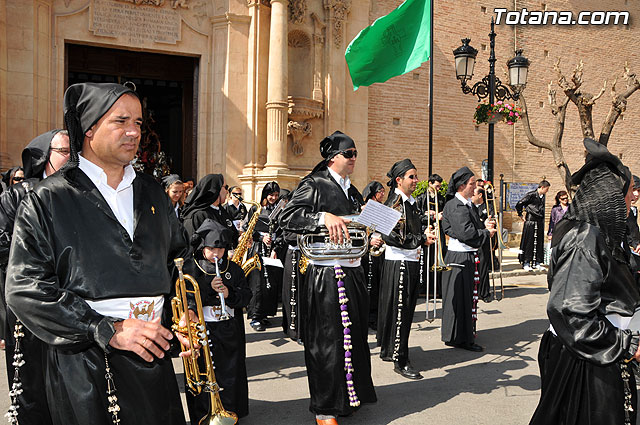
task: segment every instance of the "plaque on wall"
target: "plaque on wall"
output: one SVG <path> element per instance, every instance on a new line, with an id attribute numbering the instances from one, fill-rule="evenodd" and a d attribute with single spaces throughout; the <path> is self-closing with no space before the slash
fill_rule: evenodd
<path id="1" fill-rule="evenodd" d="M 168 5 L 157 7 L 114 0 L 91 0 L 89 30 L 97 36 L 120 38 L 125 42 L 135 45 L 140 45 L 151 42 L 170 44 L 175 44 L 181 39 L 181 17 L 179 12 Z"/>

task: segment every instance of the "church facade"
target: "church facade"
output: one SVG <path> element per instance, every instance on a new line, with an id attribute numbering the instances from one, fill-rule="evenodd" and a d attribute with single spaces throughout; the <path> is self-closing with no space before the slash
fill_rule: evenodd
<path id="1" fill-rule="evenodd" d="M 585 0 L 578 6 L 568 0 L 529 1 L 505 0 L 434 0 L 434 102 L 429 106 L 429 63 L 403 76 L 354 91 L 344 57 L 345 49 L 358 32 L 402 3 L 395 0 L 0 0 L 0 169 L 19 164 L 21 150 L 35 135 L 63 125 L 62 98 L 67 85 L 85 81 L 133 81 L 145 105 L 144 154 L 141 159 L 149 172 L 163 165 L 184 176 L 197 178 L 209 173 L 224 173 L 229 184 L 239 184 L 253 199 L 267 181 L 275 180 L 289 189 L 319 161 L 318 143 L 325 136 L 339 129 L 356 140 L 359 162 L 352 180 L 361 189 L 371 180 L 386 181 L 385 173 L 395 161 L 409 156 L 418 167 L 420 178 L 427 178 L 429 107 L 433 108 L 433 169 L 447 180 L 454 170 L 466 164 L 480 175 L 482 161 L 487 157 L 487 133 L 485 125 L 474 125 L 472 118 L 478 99 L 463 94 L 456 79 L 452 52 L 466 36 L 479 51 L 473 84 L 488 72 L 489 24 L 496 8 L 539 10 L 630 10 L 631 22 L 626 25 L 558 26 L 496 25 L 497 75 L 506 83 L 506 62 L 519 47 L 532 62 L 525 94 L 533 133 L 540 140 L 551 140 L 556 127 L 549 100 L 549 82 L 559 79 L 554 64 L 561 57 L 560 68 L 569 78 L 577 63 L 584 61 L 583 90 L 598 94 L 606 79 L 610 82 L 594 107 L 594 127 L 598 133 L 611 105 L 611 84 L 617 76 L 618 93 L 626 82 L 620 78 L 626 61 L 632 71 L 640 68 L 640 54 L 634 47 L 638 32 L 633 19 L 640 11 L 633 2 L 617 0 L 606 6 L 595 0 Z M 495 179 L 502 173 L 506 182 L 536 182 L 544 177 L 552 181 L 552 195 L 561 185 L 551 152 L 532 146 L 522 125 L 498 125 L 495 136 Z M 640 166 L 634 147 L 640 132 L 631 118 L 617 121 L 609 147 L 633 170 Z M 581 130 L 575 107 L 569 106 L 564 132 L 565 158 L 575 172 L 582 161 Z M 635 117 L 640 111 L 640 94 L 629 98 L 625 117 Z M 561 103 L 562 89 L 552 84 Z"/>

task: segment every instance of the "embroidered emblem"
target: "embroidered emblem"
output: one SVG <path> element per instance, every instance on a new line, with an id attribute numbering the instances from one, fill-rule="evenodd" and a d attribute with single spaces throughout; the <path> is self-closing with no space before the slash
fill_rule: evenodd
<path id="1" fill-rule="evenodd" d="M 225 275 L 225 279 L 230 280 L 231 278 L 231 274 L 230 272 L 226 272 Z"/>
<path id="2" fill-rule="evenodd" d="M 142 300 L 134 304 L 130 302 L 130 311 L 129 318 L 133 318 L 145 321 L 150 321 L 155 319 L 155 313 L 154 309 L 155 301 Z"/>
<path id="3" fill-rule="evenodd" d="M 155 214 L 155 209 L 153 205 L 151 208 L 152 214 L 156 215 Z"/>

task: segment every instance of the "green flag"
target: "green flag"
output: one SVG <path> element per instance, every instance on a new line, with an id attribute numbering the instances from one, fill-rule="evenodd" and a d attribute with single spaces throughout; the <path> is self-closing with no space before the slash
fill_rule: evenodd
<path id="1" fill-rule="evenodd" d="M 430 58 L 430 6 L 431 0 L 406 0 L 397 8 L 387 15 L 378 19 L 371 25 L 361 31 L 346 49 L 345 56 L 355 90 L 360 86 L 368 86 L 377 82 L 384 82 L 393 77 L 412 71 Z"/>

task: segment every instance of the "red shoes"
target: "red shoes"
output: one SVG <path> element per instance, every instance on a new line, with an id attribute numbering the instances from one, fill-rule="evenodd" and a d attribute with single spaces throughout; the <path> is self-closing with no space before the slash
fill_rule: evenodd
<path id="1" fill-rule="evenodd" d="M 320 419 L 316 419 L 316 421 L 317 425 L 338 425 L 338 423 L 336 419 L 334 418 L 330 419 L 326 419 L 322 420 Z"/>

